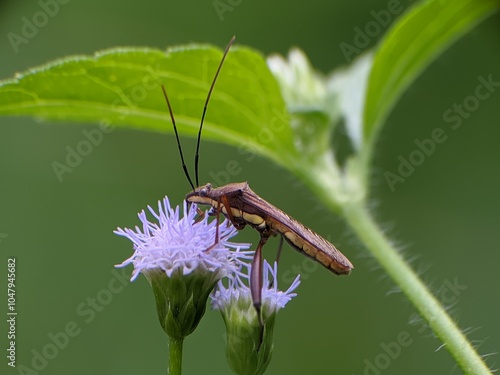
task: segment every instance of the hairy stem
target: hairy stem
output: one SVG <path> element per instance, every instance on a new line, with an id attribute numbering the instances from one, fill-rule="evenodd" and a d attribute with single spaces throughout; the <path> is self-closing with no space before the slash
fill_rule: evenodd
<path id="1" fill-rule="evenodd" d="M 436 298 L 431 293 L 413 270 L 405 261 L 385 236 L 376 224 L 363 203 L 356 203 L 343 205 L 343 214 L 348 223 L 362 241 L 398 286 L 402 290 L 446 347 L 464 373 L 473 375 L 492 374 L 482 359 Z"/>

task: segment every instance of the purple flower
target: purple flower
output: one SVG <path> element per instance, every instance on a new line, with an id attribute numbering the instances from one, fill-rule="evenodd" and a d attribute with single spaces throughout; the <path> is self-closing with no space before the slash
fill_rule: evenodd
<path id="1" fill-rule="evenodd" d="M 127 238 L 133 242 L 134 248 L 134 255 L 115 267 L 123 267 L 129 264 L 134 264 L 131 282 L 135 280 L 140 273 L 146 273 L 152 270 L 163 270 L 167 276 L 171 277 L 175 272 L 181 272 L 184 276 L 197 270 L 215 273 L 221 278 L 238 272 L 243 261 L 252 259 L 253 251 L 240 251 L 247 248 L 251 245 L 233 243 L 228 240 L 237 234 L 237 230 L 226 220 L 219 225 L 219 242 L 214 246 L 217 221 L 208 222 L 208 214 L 200 222 L 194 222 L 198 211 L 193 203 L 189 209 L 184 201 L 184 216 L 180 218 L 179 207 L 172 209 L 166 196 L 162 202 L 158 202 L 158 215 L 149 205 L 148 208 L 155 221 L 149 221 L 144 210 L 137 214 L 142 223 L 142 229 L 136 226 L 135 230 L 118 228 L 114 233 Z"/>
<path id="2" fill-rule="evenodd" d="M 127 229 L 118 228 L 115 233 L 133 241 L 134 252 L 132 256 L 115 267 L 123 267 L 132 263 L 134 267 L 131 280 L 135 280 L 140 273 L 144 274 L 153 289 L 160 324 L 169 337 L 181 340 L 194 331 L 205 312 L 207 299 L 217 282 L 224 277 L 231 278 L 241 270 L 245 261 L 252 259 L 254 251 L 241 251 L 251 246 L 247 244 L 239 244 L 228 241 L 238 232 L 227 219 L 219 224 L 216 220 L 208 221 L 208 215 L 196 221 L 197 209 L 194 204 L 189 207 L 184 201 L 184 216 L 180 218 L 179 207 L 172 209 L 166 196 L 163 202 L 159 202 L 157 214 L 151 207 L 147 207 L 155 220 L 150 221 L 144 210 L 138 214 L 143 228 Z M 217 224 L 219 228 L 219 241 L 215 243 Z"/>

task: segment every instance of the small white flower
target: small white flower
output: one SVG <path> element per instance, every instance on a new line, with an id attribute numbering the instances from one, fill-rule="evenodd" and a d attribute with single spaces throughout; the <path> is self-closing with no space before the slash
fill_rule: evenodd
<path id="1" fill-rule="evenodd" d="M 284 307 L 297 294 L 293 292 L 300 285 L 299 275 L 285 292 L 278 290 L 278 278 L 276 261 L 272 267 L 264 260 L 263 269 L 263 280 L 261 314 L 262 320 L 258 316 L 254 307 L 250 290 L 248 286 L 251 265 L 247 265 L 247 273 L 240 272 L 235 278 L 228 280 L 227 287 L 220 281 L 211 296 L 213 308 L 220 310 L 226 326 L 226 354 L 228 362 L 235 373 L 241 375 L 260 375 L 264 373 L 271 360 L 273 345 L 273 333 L 277 312 Z"/>
<path id="2" fill-rule="evenodd" d="M 208 215 L 195 224 L 196 210 L 194 203 L 188 210 L 186 201 L 184 204 L 184 217 L 180 218 L 179 207 L 172 209 L 166 196 L 162 202 L 158 202 L 158 214 L 148 205 L 149 210 L 156 222 L 149 221 L 144 210 L 137 214 L 142 223 L 142 229 L 136 226 L 135 230 L 118 228 L 114 233 L 127 238 L 133 242 L 135 251 L 132 256 L 115 267 L 123 267 L 129 264 L 133 264 L 132 281 L 136 279 L 140 273 L 161 269 L 170 277 L 177 271 L 185 275 L 189 274 L 195 270 L 214 272 L 219 274 L 219 278 L 236 273 L 240 269 L 242 261 L 252 259 L 253 251 L 240 251 L 248 248 L 250 244 L 239 244 L 228 241 L 237 234 L 237 230 L 227 220 L 219 224 L 219 241 L 214 247 L 217 221 L 208 222 Z"/>
<path id="3" fill-rule="evenodd" d="M 262 307 L 263 311 L 266 310 L 266 313 L 275 313 L 286 306 L 289 301 L 298 295 L 294 292 L 300 283 L 300 275 L 298 275 L 286 291 L 280 291 L 278 288 L 278 277 L 277 262 L 272 266 L 264 259 L 263 270 Z M 244 264 L 248 270 L 248 273 L 239 272 L 236 278 L 228 280 L 227 288 L 221 280 L 211 296 L 213 309 L 223 310 L 229 305 L 239 300 L 245 300 L 252 301 L 251 292 L 248 286 L 249 281 L 250 265 Z"/>
<path id="4" fill-rule="evenodd" d="M 303 51 L 297 48 L 292 48 L 289 53 L 287 60 L 279 55 L 272 55 L 267 60 L 268 67 L 279 82 L 284 99 L 291 112 L 304 111 L 323 111 L 327 97 L 326 80 L 314 70 Z"/>

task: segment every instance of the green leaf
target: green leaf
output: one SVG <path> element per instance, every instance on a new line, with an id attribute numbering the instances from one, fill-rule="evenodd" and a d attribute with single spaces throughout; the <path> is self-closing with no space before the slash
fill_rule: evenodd
<path id="1" fill-rule="evenodd" d="M 121 48 L 108 50 L 97 53 L 93 56 L 77 56 L 63 59 L 17 75 L 14 80 L 0 81 L 0 115 L 28 115 L 42 119 L 100 123 L 153 131 L 172 132 L 172 125 L 160 84 L 165 84 L 180 133 L 196 137 L 208 90 L 222 57 L 222 51 L 214 47 L 203 45 L 190 45 L 163 51 L 153 49 Z M 204 126 L 203 138 L 224 142 L 267 157 L 281 164 L 286 164 L 286 159 L 294 150 L 286 109 L 277 84 L 261 55 L 248 48 L 233 47 L 228 55 L 213 91 Z"/>
<path id="2" fill-rule="evenodd" d="M 438 0 L 427 1 L 417 5 L 397 21 L 383 41 L 376 54 L 369 80 L 364 113 L 364 139 L 373 142 L 390 111 L 404 91 L 416 78 L 423 69 L 448 46 L 500 6 L 500 2 L 496 0 Z"/>

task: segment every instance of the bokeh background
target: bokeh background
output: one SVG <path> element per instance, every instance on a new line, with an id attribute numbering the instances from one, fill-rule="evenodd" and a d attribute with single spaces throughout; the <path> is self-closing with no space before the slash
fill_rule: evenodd
<path id="1" fill-rule="evenodd" d="M 67 146 L 75 147 L 83 138 L 82 129 L 93 130 L 97 125 L 52 124 L 29 118 L 0 118 L 0 311 L 6 312 L 6 258 L 17 257 L 17 364 L 33 368 L 32 359 L 52 342 L 49 336 L 65 330 L 68 323 L 78 325 L 78 334 L 62 346 L 37 374 L 166 374 L 168 342 L 157 321 L 152 293 L 144 278 L 109 294 L 113 266 L 131 255 L 131 243 L 112 234 L 114 228 L 138 224 L 137 212 L 168 194 L 172 202 L 181 202 L 189 188 L 180 167 L 173 136 L 117 128 L 59 183 L 50 164 L 64 161 Z M 453 131 L 442 114 L 475 93 L 479 75 L 500 82 L 500 14 L 480 24 L 437 59 L 408 90 L 388 120 L 379 140 L 373 167 L 371 200 L 375 216 L 477 345 L 482 355 L 500 351 L 500 297 L 498 265 L 500 261 L 500 177 L 500 91 L 498 87 Z M 201 181 L 208 180 L 208 172 L 223 170 L 228 160 L 238 160 L 243 170 L 233 181 L 248 180 L 255 191 L 334 242 L 357 266 L 351 276 L 338 278 L 289 249 L 284 249 L 281 267 L 284 288 L 292 270 L 298 269 L 304 274 L 298 297 L 280 313 L 275 333 L 275 352 L 267 374 L 460 374 L 448 352 L 415 315 L 414 310 L 339 218 L 332 215 L 292 176 L 262 158 L 249 163 L 232 147 L 204 142 Z M 252 1 L 248 0 L 192 1 L 68 0 L 39 32 L 15 52 L 7 37 L 9 32 L 21 34 L 23 16 L 29 19 L 42 8 L 37 1 L 0 1 L 0 79 L 12 77 L 16 72 L 71 54 L 87 54 L 113 46 L 150 46 L 159 48 L 193 42 L 207 42 L 223 47 L 234 33 L 238 42 L 268 53 L 286 53 L 291 46 L 299 46 L 307 53 L 315 67 L 325 72 L 348 63 L 340 43 L 353 44 L 356 26 L 362 29 L 374 18 L 373 13 L 387 8 L 388 1 Z M 184 373 L 230 374 L 224 353 L 223 324 L 218 312 L 208 311 L 199 328 L 186 340 Z M 416 148 L 414 140 L 428 138 L 436 127 L 445 128 L 449 138 L 392 192 L 384 179 L 385 171 L 397 172 L 399 154 L 406 158 Z M 5 354 L 7 325 L 3 316 L 0 325 L 0 344 Z M 0 374 L 16 374 L 20 370 L 9 368 L 2 354 Z M 248 229 L 238 239 L 257 243 L 256 234 Z M 499 368 L 498 354 L 487 358 L 492 367 Z M 185 139 L 186 154 L 190 155 L 195 142 Z M 90 307 L 92 299 L 113 297 Z M 219 15 L 215 7 L 226 4 L 227 10 Z M 400 1 L 401 7 L 408 8 L 412 2 Z M 376 37 L 363 50 L 376 44 Z"/>

